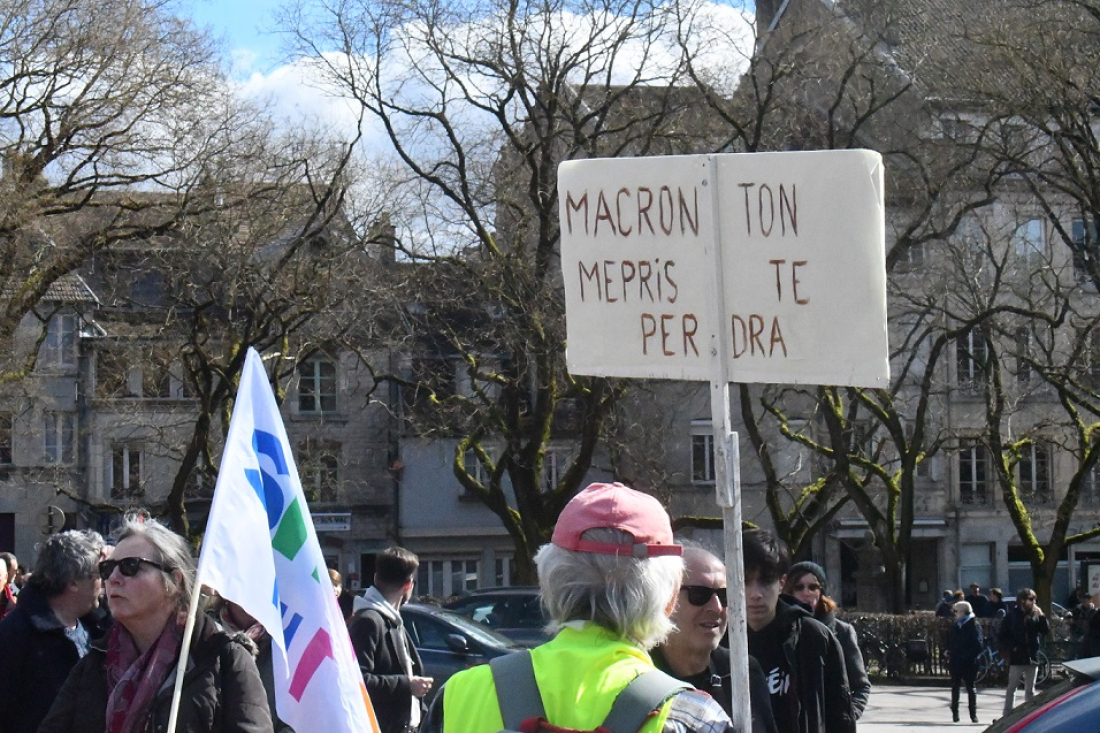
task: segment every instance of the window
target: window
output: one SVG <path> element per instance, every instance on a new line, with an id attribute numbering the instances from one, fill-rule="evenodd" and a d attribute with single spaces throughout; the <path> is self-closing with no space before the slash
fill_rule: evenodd
<path id="1" fill-rule="evenodd" d="M 987 377 L 987 370 L 990 359 L 990 345 L 988 329 L 985 325 L 974 328 L 958 337 L 956 344 L 957 383 L 963 390 L 977 390 L 983 385 Z"/>
<path id="2" fill-rule="evenodd" d="M 988 503 L 990 498 L 989 471 L 990 466 L 988 453 L 983 445 L 976 441 L 971 440 L 962 442 L 958 455 L 959 495 L 961 503 L 965 505 L 984 505 Z"/>
<path id="3" fill-rule="evenodd" d="M 1087 345 L 1085 351 L 1085 358 L 1083 359 L 1085 372 L 1083 376 L 1091 385 L 1100 385 L 1100 329 L 1094 329 L 1087 334 Z"/>
<path id="4" fill-rule="evenodd" d="M 485 467 L 479 460 L 475 450 L 471 449 L 467 449 L 463 455 L 463 470 L 471 476 L 473 480 L 479 483 L 483 486 L 487 485 L 489 478 L 489 474 Z M 466 489 L 466 487 L 460 484 L 459 489 L 459 499 L 466 501 L 479 501 L 478 496 L 474 493 Z"/>
<path id="5" fill-rule="evenodd" d="M 715 483 L 714 450 L 714 436 L 711 421 L 697 420 L 692 422 L 691 431 L 691 468 L 692 484 L 711 484 Z"/>
<path id="6" fill-rule="evenodd" d="M 1100 278 L 1100 244 L 1098 240 L 1096 222 L 1082 219 L 1074 219 L 1071 228 L 1074 276 L 1076 282 L 1089 282 Z"/>
<path id="7" fill-rule="evenodd" d="M 13 462 L 12 447 L 13 419 L 11 413 L 0 413 L 0 465 L 9 465 Z"/>
<path id="8" fill-rule="evenodd" d="M 478 589 L 478 561 L 474 559 L 452 559 L 450 560 L 422 560 L 418 569 L 416 594 L 442 598 Z"/>
<path id="9" fill-rule="evenodd" d="M 322 355 L 315 355 L 299 365 L 299 412 L 305 414 L 323 414 L 336 412 L 337 407 L 337 372 L 335 363 L 330 359 Z"/>
<path id="10" fill-rule="evenodd" d="M 143 350 L 143 357 L 141 366 L 142 376 L 142 398 L 172 398 L 171 381 L 171 372 L 172 354 L 165 348 L 159 347 Z"/>
<path id="11" fill-rule="evenodd" d="M 45 462 L 49 464 L 71 464 L 74 458 L 73 453 L 75 431 L 75 416 L 71 413 L 47 412 L 44 416 L 44 436 L 43 449 Z"/>
<path id="12" fill-rule="evenodd" d="M 993 570 L 994 546 L 989 543 L 975 543 L 973 544 L 962 544 L 960 548 L 960 560 L 959 564 L 960 578 L 960 585 L 965 585 L 973 581 L 984 587 L 989 588 L 993 583 Z"/>
<path id="13" fill-rule="evenodd" d="M 914 242 L 904 248 L 901 252 L 896 264 L 906 271 L 918 270 L 924 265 L 926 257 L 925 250 L 925 246 L 923 242 Z"/>
<path id="14" fill-rule="evenodd" d="M 1094 465 L 1092 469 L 1085 475 L 1081 487 L 1079 497 L 1079 503 L 1094 506 L 1100 504 L 1100 465 Z"/>
<path id="15" fill-rule="evenodd" d="M 97 397 L 104 398 L 120 398 L 132 396 L 128 386 L 128 377 L 131 360 L 123 350 L 116 351 L 98 350 L 95 356 L 95 392 Z"/>
<path id="16" fill-rule="evenodd" d="M 62 313 L 52 317 L 47 327 L 47 332 L 40 351 L 40 358 L 43 366 L 49 368 L 60 368 L 76 366 L 76 342 L 78 321 L 76 315 L 71 313 Z"/>
<path id="17" fill-rule="evenodd" d="M 543 458 L 543 491 L 550 492 L 554 490 L 568 468 L 569 451 L 561 447 L 548 447 Z"/>
<path id="18" fill-rule="evenodd" d="M 109 466 L 108 484 L 111 490 L 111 497 L 115 499 L 124 499 L 142 495 L 143 488 L 142 483 L 143 451 L 141 445 L 127 444 L 118 444 L 111 447 L 111 460 Z"/>
<path id="19" fill-rule="evenodd" d="M 339 470 L 341 447 L 339 443 L 308 439 L 299 444 L 298 459 L 298 468 L 304 494 L 308 502 L 332 502 L 337 500 L 339 484 Z"/>
<path id="20" fill-rule="evenodd" d="M 1017 383 L 1023 385 L 1028 384 L 1032 381 L 1033 371 L 1029 358 L 1034 351 L 1034 339 L 1030 327 L 1022 326 L 1016 329 L 1016 363 L 1015 378 Z"/>
<path id="21" fill-rule="evenodd" d="M 1019 223 L 1013 232 L 1012 241 L 1015 253 L 1017 258 L 1029 264 L 1039 264 L 1046 260 L 1046 251 L 1043 222 L 1040 218 L 1030 218 Z"/>
<path id="22" fill-rule="evenodd" d="M 1035 442 L 1024 448 L 1023 455 L 1018 465 L 1019 485 L 1021 493 L 1033 503 L 1048 503 L 1053 499 L 1051 481 L 1051 462 L 1049 446 L 1040 442 Z"/>

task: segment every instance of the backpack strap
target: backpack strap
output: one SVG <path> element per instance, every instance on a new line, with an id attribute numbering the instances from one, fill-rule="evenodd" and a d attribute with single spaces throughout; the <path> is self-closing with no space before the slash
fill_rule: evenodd
<path id="1" fill-rule="evenodd" d="M 601 727 L 612 733 L 637 733 L 652 713 L 658 709 L 673 696 L 682 691 L 693 689 L 692 686 L 659 670 L 653 669 L 641 674 L 633 680 L 619 693 Z"/>
<path id="2" fill-rule="evenodd" d="M 493 658 L 489 661 L 503 722 L 506 730 L 518 731 L 522 722 L 530 718 L 545 719 L 546 715 L 538 686 L 534 674 L 533 666 L 529 649 Z"/>
<path id="3" fill-rule="evenodd" d="M 523 722 L 530 719 L 547 720 L 545 711 L 535 676 L 529 649 L 491 659 L 489 663 L 505 730 L 519 731 Z M 640 674 L 619 693 L 599 730 L 605 733 L 637 733 L 652 713 L 680 691 L 693 689 L 691 686 L 659 670 L 653 669 Z M 500 691 L 508 691 L 505 696 Z"/>

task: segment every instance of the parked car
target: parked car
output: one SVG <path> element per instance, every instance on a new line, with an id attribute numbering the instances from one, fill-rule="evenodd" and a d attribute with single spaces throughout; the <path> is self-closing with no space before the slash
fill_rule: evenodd
<path id="1" fill-rule="evenodd" d="M 434 678 L 433 693 L 441 689 L 448 678 L 455 673 L 474 666 L 488 662 L 492 658 L 517 651 L 523 648 L 512 640 L 462 615 L 438 606 L 415 603 L 401 605 L 400 611 L 406 631 L 420 655 L 426 676 Z"/>
<path id="2" fill-rule="evenodd" d="M 1030 701 L 1016 707 L 1010 714 L 999 719 L 986 729 L 984 733 L 1078 733 L 1097 730 L 1097 720 L 1100 715 L 1100 657 L 1065 662 L 1062 666 L 1073 674 L 1038 694 Z"/>
<path id="3" fill-rule="evenodd" d="M 537 587 L 518 586 L 482 589 L 445 604 L 444 606 L 487 626 L 525 646 L 532 647 L 547 641 L 550 636 L 544 629 L 549 620 L 542 605 Z"/>
<path id="4" fill-rule="evenodd" d="M 1063 605 L 1052 601 L 1050 605 L 1050 615 L 1054 618 L 1064 618 L 1070 613 Z M 1010 610 L 1011 609 L 1016 607 L 1016 596 L 1008 596 L 1003 599 Z"/>

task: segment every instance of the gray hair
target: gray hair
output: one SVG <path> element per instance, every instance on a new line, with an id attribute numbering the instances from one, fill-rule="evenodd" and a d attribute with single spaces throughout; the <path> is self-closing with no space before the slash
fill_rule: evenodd
<path id="1" fill-rule="evenodd" d="M 675 627 L 666 612 L 678 591 L 683 576 L 683 561 L 677 556 L 641 558 L 565 550 L 551 543 L 540 548 L 534 559 L 538 570 L 542 599 L 551 619 L 546 629 L 554 634 L 570 621 L 591 621 L 648 649 L 662 643 Z M 601 528 L 586 531 L 582 538 L 598 542 L 619 543 L 634 541 L 631 535 L 620 530 Z"/>
<path id="2" fill-rule="evenodd" d="M 187 612 L 195 589 L 196 565 L 189 546 L 184 538 L 153 519 L 134 515 L 127 516 L 123 524 L 114 534 L 117 543 L 129 537 L 139 537 L 144 539 L 154 547 L 157 557 L 147 558 L 161 563 L 171 570 L 179 571 L 180 579 L 170 572 L 162 573 L 166 592 L 172 598 L 177 609 Z"/>
<path id="3" fill-rule="evenodd" d="M 59 596 L 74 582 L 97 576 L 98 564 L 104 541 L 100 533 L 89 530 L 69 530 L 51 536 L 39 545 L 36 563 L 28 583 L 46 598 L 53 598 Z"/>
<path id="4" fill-rule="evenodd" d="M 953 606 L 953 611 L 963 611 L 968 615 L 974 612 L 970 603 L 965 601 L 958 601 Z"/>

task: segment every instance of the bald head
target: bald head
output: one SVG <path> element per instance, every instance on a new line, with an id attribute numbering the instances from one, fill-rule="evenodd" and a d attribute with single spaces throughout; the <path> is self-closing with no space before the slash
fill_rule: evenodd
<path id="1" fill-rule="evenodd" d="M 726 569 L 724 563 L 710 552 L 697 547 L 685 546 L 683 551 L 684 577 L 672 618 L 677 628 L 661 646 L 662 654 L 676 673 L 686 676 L 697 674 L 707 668 L 711 652 L 715 650 L 725 633 L 728 621 L 728 610 L 726 606 Z"/>

